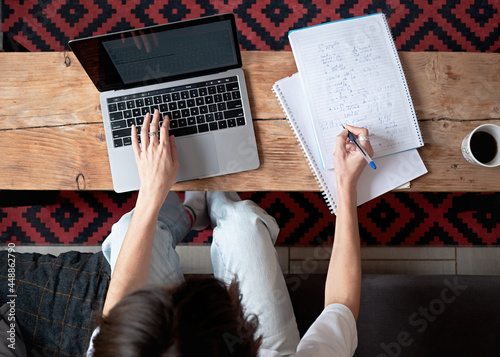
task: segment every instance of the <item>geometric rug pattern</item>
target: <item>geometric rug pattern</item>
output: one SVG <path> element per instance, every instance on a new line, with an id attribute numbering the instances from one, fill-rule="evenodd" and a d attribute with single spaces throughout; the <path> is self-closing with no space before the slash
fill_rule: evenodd
<path id="1" fill-rule="evenodd" d="M 500 48 L 500 1 L 494 0 L 237 0 L 71 0 L 2 0 L 2 28 L 4 39 L 15 47 L 17 43 L 28 51 L 68 51 L 68 41 L 72 39 L 228 12 L 235 14 L 241 50 L 290 50 L 288 35 L 289 30 L 377 12 L 386 14 L 398 51 L 447 51 L 492 52 Z M 363 245 L 500 245 L 500 193 L 422 193 L 390 192 L 361 206 L 358 210 L 360 231 Z M 0 244 L 8 243 L 45 245 L 56 244 L 100 244 L 110 232 L 112 224 L 135 206 L 136 193 L 118 194 L 111 192 L 63 192 L 58 193 L 56 202 L 50 204 L 0 208 Z M 239 196 L 252 199 L 276 218 L 281 229 L 277 245 L 309 246 L 332 240 L 336 216 L 331 215 L 319 192 L 246 192 Z M 192 232 L 184 241 L 188 244 L 203 244 L 212 242 L 211 229 L 200 232 Z"/>
<path id="2" fill-rule="evenodd" d="M 72 39 L 223 13 L 235 13 L 241 48 L 245 50 L 290 50 L 287 35 L 290 30 L 336 20 L 378 12 L 386 14 L 398 50 L 409 51 L 435 50 L 440 51 L 475 51 L 492 52 L 500 47 L 500 1 L 496 0 L 343 0 L 339 1 L 323 0 L 230 0 L 171 0 L 167 1 L 151 0 L 71 0 L 40 0 L 36 1 L 18 0 L 3 0 L 2 17 L 2 32 L 30 51 L 57 51 L 68 50 L 68 41 Z"/>
<path id="3" fill-rule="evenodd" d="M 390 192 L 360 206 L 358 210 L 360 231 L 362 244 L 368 246 L 414 246 L 418 245 L 435 246 L 487 246 L 500 245 L 500 193 L 422 193 Z M 137 193 L 117 194 L 113 192 L 77 192 L 63 191 L 58 194 L 57 202 L 50 205 L 0 208 L 0 244 L 14 243 L 18 245 L 92 245 L 101 244 L 111 230 L 111 226 L 125 213 L 134 208 Z M 335 216 L 330 214 L 320 192 L 240 192 L 241 199 L 251 199 L 275 218 L 281 229 L 276 245 L 284 246 L 312 246 L 332 241 L 335 227 Z M 203 244 L 212 242 L 212 229 L 207 229 L 201 232 L 191 232 L 182 243 Z"/>

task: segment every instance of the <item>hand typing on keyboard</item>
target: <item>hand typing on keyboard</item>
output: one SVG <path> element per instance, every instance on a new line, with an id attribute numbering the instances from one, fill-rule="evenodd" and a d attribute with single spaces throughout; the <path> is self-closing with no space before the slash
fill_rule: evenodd
<path id="1" fill-rule="evenodd" d="M 152 118 L 149 112 L 145 117 L 141 132 L 140 131 L 141 142 L 140 146 L 137 131 L 135 125 L 132 128 L 132 144 L 138 168 L 141 184 L 138 201 L 145 202 L 151 207 L 160 207 L 165 200 L 168 193 L 175 182 L 179 167 L 174 136 L 169 136 L 169 124 L 170 120 L 167 116 L 160 127 L 160 112 L 156 110 Z"/>
<path id="2" fill-rule="evenodd" d="M 193 84 L 163 88 L 158 90 L 123 96 L 108 99 L 108 111 L 109 115 L 114 147 L 119 150 L 131 145 L 131 128 L 133 124 L 140 130 L 146 114 L 159 110 L 160 118 L 168 116 L 170 120 L 169 133 L 177 137 L 230 129 L 248 124 L 244 114 L 239 84 L 235 76 L 212 81 L 204 81 Z"/>

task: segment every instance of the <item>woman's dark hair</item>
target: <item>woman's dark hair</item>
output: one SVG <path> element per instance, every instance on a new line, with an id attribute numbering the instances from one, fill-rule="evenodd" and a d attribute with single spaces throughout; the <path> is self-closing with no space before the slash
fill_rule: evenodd
<path id="1" fill-rule="evenodd" d="M 189 279 L 178 287 L 147 286 L 128 295 L 112 308 L 107 316 L 101 318 L 99 334 L 94 339 L 94 356 L 113 356 L 128 357 L 145 356 L 149 357 L 192 356 L 257 356 L 262 337 L 255 337 L 259 321 L 255 315 L 245 318 L 238 284 L 235 278 L 228 288 L 223 282 L 208 276 L 203 278 Z"/>

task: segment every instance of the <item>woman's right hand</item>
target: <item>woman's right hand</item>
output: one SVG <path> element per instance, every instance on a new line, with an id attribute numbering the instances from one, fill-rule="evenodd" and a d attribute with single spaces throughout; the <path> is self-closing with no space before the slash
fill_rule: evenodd
<path id="1" fill-rule="evenodd" d="M 334 155 L 334 162 L 337 185 L 337 189 L 342 188 L 351 189 L 355 190 L 359 178 L 367 163 L 362 153 L 353 142 L 352 143 L 348 136 L 348 130 L 356 137 L 360 136 L 364 136 L 368 137 L 369 134 L 367 129 L 346 125 L 346 128 L 336 137 L 336 147 Z M 369 140 L 365 140 L 363 141 L 358 141 L 369 156 L 372 156 L 374 152 Z"/>

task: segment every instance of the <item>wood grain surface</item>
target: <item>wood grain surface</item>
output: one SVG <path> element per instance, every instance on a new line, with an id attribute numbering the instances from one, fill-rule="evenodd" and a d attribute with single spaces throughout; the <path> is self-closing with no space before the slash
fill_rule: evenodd
<path id="1" fill-rule="evenodd" d="M 99 93 L 71 52 L 47 52 L 42 53 L 0 53 L 0 148 L 2 155 L 0 162 L 0 189 L 51 190 L 113 190 L 99 102 Z M 465 135 L 478 125 L 486 123 L 500 124 L 500 54 L 473 53 L 399 52 L 402 61 L 426 145 L 419 151 L 430 173 L 412 181 L 410 191 L 500 191 L 500 167 L 491 169 L 471 165 L 461 156 L 460 145 Z M 318 187 L 313 177 L 271 88 L 276 81 L 297 72 L 292 52 L 254 52 L 242 52 L 242 54 L 261 163 L 259 170 L 213 178 L 179 183 L 174 186 L 175 190 L 288 191 L 319 191 Z"/>

